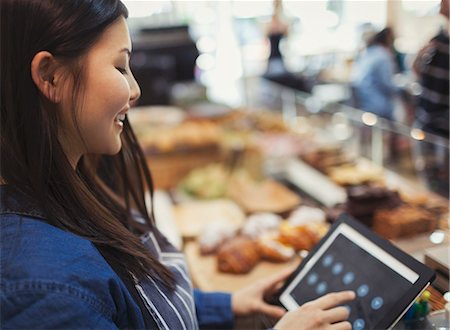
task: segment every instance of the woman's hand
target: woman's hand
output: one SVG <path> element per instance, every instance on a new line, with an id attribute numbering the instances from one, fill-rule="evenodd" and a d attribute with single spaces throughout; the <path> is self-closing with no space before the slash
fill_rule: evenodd
<path id="1" fill-rule="evenodd" d="M 258 313 L 262 313 L 268 316 L 278 319 L 282 317 L 286 312 L 286 310 L 280 307 L 268 304 L 264 299 L 269 297 L 275 293 L 282 283 L 296 268 L 289 267 L 286 270 L 267 279 L 261 280 L 242 289 L 236 292 L 232 296 L 232 307 L 233 313 L 237 316 L 244 316 Z"/>
<path id="2" fill-rule="evenodd" d="M 328 294 L 322 297 L 304 304 L 296 310 L 287 313 L 274 327 L 277 330 L 293 329 L 298 330 L 319 330 L 323 329 L 344 330 L 349 330 L 353 328 L 350 322 L 346 321 L 349 315 L 349 311 L 346 307 L 338 306 L 355 298 L 355 293 L 351 291 L 345 291 L 341 292 Z"/>

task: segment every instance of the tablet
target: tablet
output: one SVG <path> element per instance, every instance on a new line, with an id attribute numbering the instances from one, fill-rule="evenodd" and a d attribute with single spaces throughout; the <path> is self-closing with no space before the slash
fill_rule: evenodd
<path id="1" fill-rule="evenodd" d="M 354 330 L 367 329 L 387 329 L 393 327 L 414 301 L 432 281 L 435 275 L 433 271 L 409 255 L 400 250 L 388 241 L 382 238 L 360 223 L 347 215 L 341 215 L 331 228 L 327 234 L 308 255 L 302 262 L 298 268 L 288 279 L 278 294 L 278 302 L 288 310 L 293 310 L 305 303 L 331 292 L 347 290 L 353 290 L 356 294 L 356 299 L 345 305 L 350 311 L 349 320 Z"/>

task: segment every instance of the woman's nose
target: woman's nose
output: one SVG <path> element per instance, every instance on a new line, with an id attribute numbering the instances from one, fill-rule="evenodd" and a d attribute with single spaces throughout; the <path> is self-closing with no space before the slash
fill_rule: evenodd
<path id="1" fill-rule="evenodd" d="M 129 80 L 130 86 L 130 102 L 134 103 L 140 97 L 141 93 L 140 87 L 132 74 L 130 74 L 129 76 L 130 78 L 130 82 Z"/>

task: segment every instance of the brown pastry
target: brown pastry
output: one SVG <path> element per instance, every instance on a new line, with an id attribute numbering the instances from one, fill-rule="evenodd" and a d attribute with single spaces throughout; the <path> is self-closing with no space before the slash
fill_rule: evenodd
<path id="1" fill-rule="evenodd" d="M 236 227 L 228 223 L 217 222 L 209 224 L 203 227 L 202 231 L 198 238 L 200 249 L 201 254 L 204 255 L 215 253 L 219 248 L 225 242 L 235 236 L 237 231 Z"/>
<path id="2" fill-rule="evenodd" d="M 274 262 L 286 262 L 292 259 L 295 255 L 295 251 L 293 247 L 282 244 L 281 242 L 277 240 L 277 236 L 269 235 L 265 235 L 258 240 L 259 248 L 263 259 Z"/>
<path id="3" fill-rule="evenodd" d="M 374 217 L 373 230 L 382 236 L 389 239 L 395 238 L 412 236 L 417 234 L 434 230 L 437 224 L 436 217 L 431 212 L 419 207 L 406 204 L 391 210 L 382 210 L 376 211 Z"/>
<path id="4" fill-rule="evenodd" d="M 398 192 L 386 188 L 381 186 L 364 185 L 360 185 L 346 188 L 347 194 L 347 201 L 343 204 L 335 206 L 335 207 L 327 212 L 327 216 L 329 220 L 334 221 L 338 215 L 345 212 L 349 214 L 368 226 L 372 226 L 374 212 L 380 209 L 392 209 L 398 207 L 403 203 Z"/>
<path id="5" fill-rule="evenodd" d="M 338 184 L 338 185 L 347 186 L 375 183 L 384 183 L 384 176 L 382 168 L 377 167 L 373 165 L 358 163 L 354 165 L 345 165 L 337 167 L 333 167 L 328 170 L 327 173 L 331 180 Z"/>
<path id="6" fill-rule="evenodd" d="M 293 247 L 296 251 L 305 250 L 309 250 L 318 242 L 318 238 L 314 232 L 310 230 L 307 226 L 293 226 L 288 223 L 283 223 L 280 227 L 279 241 L 284 244 Z"/>
<path id="7" fill-rule="evenodd" d="M 354 161 L 352 157 L 339 148 L 332 147 L 330 148 L 324 148 L 318 149 L 304 155 L 303 154 L 303 159 L 309 164 L 320 171 L 327 172 L 330 168 L 338 166 L 347 165 L 351 165 Z"/>
<path id="8" fill-rule="evenodd" d="M 218 261 L 218 268 L 221 272 L 237 274 L 243 274 L 247 273 L 260 261 L 261 257 L 258 244 L 257 242 L 247 237 L 239 236 L 225 243 L 219 250 L 217 255 Z"/>
<path id="9" fill-rule="evenodd" d="M 241 231 L 242 234 L 250 237 L 251 238 L 256 239 L 271 231 L 277 231 L 282 219 L 279 215 L 271 213 L 254 213 L 248 217 Z"/>

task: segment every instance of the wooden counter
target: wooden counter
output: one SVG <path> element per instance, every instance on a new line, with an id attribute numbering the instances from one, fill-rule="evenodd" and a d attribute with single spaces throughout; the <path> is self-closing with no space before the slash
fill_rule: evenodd
<path id="1" fill-rule="evenodd" d="M 200 254 L 198 243 L 194 241 L 189 241 L 185 243 L 184 251 L 194 285 L 196 287 L 203 290 L 216 290 L 233 292 L 249 284 L 281 271 L 289 266 L 301 263 L 299 258 L 287 263 L 273 263 L 262 261 L 248 274 L 238 275 L 222 273 L 217 270 L 217 259 L 216 255 L 204 256 Z M 431 234 L 425 234 L 410 238 L 393 241 L 394 244 L 420 261 L 424 263 L 424 253 L 426 249 L 433 246 L 442 245 L 450 246 L 450 231 L 443 231 L 444 237 L 442 242 L 438 244 L 432 243 L 429 238 Z"/>

